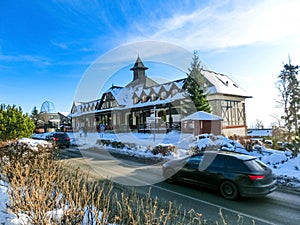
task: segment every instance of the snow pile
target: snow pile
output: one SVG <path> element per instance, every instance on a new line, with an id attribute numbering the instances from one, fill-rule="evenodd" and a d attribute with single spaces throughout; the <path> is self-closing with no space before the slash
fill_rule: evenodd
<path id="1" fill-rule="evenodd" d="M 103 132 L 105 133 L 89 133 L 84 137 L 80 137 L 75 133 L 69 133 L 69 136 L 75 140 L 79 147 L 79 149 L 92 148 L 99 147 L 99 142 L 97 145 L 97 140 L 101 139 L 102 140 L 117 141 L 127 143 L 133 142 L 134 146 L 128 147 L 129 145 L 125 144 L 123 148 L 115 148 L 111 146 L 105 146 L 105 149 L 111 152 L 129 155 L 129 156 L 153 159 L 157 158 L 170 159 L 185 157 L 191 150 L 194 152 L 206 150 L 212 150 L 221 149 L 227 151 L 231 151 L 254 156 L 269 166 L 273 171 L 276 176 L 284 176 L 299 180 L 298 186 L 300 187 L 300 156 L 293 158 L 291 151 L 282 151 L 270 149 L 263 146 L 257 145 L 253 146 L 253 151 L 248 151 L 238 142 L 221 135 L 206 134 L 202 134 L 195 137 L 191 134 L 186 134 L 174 131 L 166 134 L 156 134 L 154 139 L 154 134 L 132 133 L 117 133 L 119 134 Z M 153 155 L 151 150 L 158 145 L 171 145 L 169 144 L 176 146 L 176 151 L 170 153 L 169 155 L 163 156 L 161 154 Z"/>
<path id="2" fill-rule="evenodd" d="M 291 151 L 282 151 L 270 149 L 259 145 L 254 145 L 252 151 L 248 151 L 238 142 L 221 135 L 206 134 L 202 134 L 195 137 L 191 134 L 186 134 L 174 131 L 166 134 L 156 134 L 154 139 L 154 134 L 132 133 L 117 133 L 119 134 L 111 133 L 89 133 L 83 138 L 78 138 L 77 134 L 69 133 L 69 136 L 75 138 L 80 150 L 81 149 L 99 147 L 95 141 L 100 139 L 103 140 L 118 141 L 126 143 L 133 142 L 135 147 L 129 147 L 126 145 L 122 148 L 114 148 L 111 146 L 105 146 L 105 149 L 111 152 L 129 155 L 129 156 L 152 159 L 171 159 L 183 157 L 190 153 L 190 151 L 194 152 L 206 150 L 214 150 L 221 149 L 227 151 L 231 151 L 254 156 L 263 162 L 272 169 L 277 178 L 283 177 L 286 180 L 291 179 L 296 180 L 294 187 L 300 187 L 300 156 L 293 158 Z M 162 154 L 153 155 L 151 150 L 158 145 L 171 145 L 169 144 L 176 146 L 176 151 L 172 152 L 168 155 L 163 156 Z"/>
<path id="3" fill-rule="evenodd" d="M 210 150 L 213 146 L 215 149 L 220 148 L 223 150 L 236 152 L 249 155 L 256 157 L 264 163 L 270 168 L 271 168 L 278 181 L 279 184 L 300 189 L 300 155 L 294 158 L 291 151 L 282 151 L 266 148 L 262 146 L 254 146 L 253 151 L 247 151 L 239 142 L 226 138 L 228 137 L 220 136 L 209 135 L 199 135 L 196 139 L 190 146 L 191 147 L 197 146 L 199 150 Z"/>
<path id="4" fill-rule="evenodd" d="M 184 157 L 192 151 L 215 150 L 219 149 L 241 153 L 254 156 L 263 162 L 272 169 L 277 179 L 278 184 L 296 189 L 300 189 L 300 155 L 293 157 L 291 151 L 280 151 L 267 148 L 258 145 L 254 146 L 253 151 L 247 151 L 238 141 L 234 141 L 223 136 L 219 135 L 206 134 L 195 137 L 190 134 L 183 134 L 179 132 L 171 132 L 167 134 L 156 134 L 155 139 L 152 134 L 139 134 L 141 133 L 128 134 L 122 133 L 118 134 L 117 133 L 90 133 L 79 138 L 79 134 L 73 133 L 68 134 L 74 141 L 80 150 L 91 148 L 99 149 L 99 140 L 108 140 L 111 142 L 124 142 L 123 147 L 113 147 L 110 145 L 106 145 L 101 144 L 107 151 L 123 154 L 135 157 L 154 159 L 171 159 Z M 12 215 L 7 213 L 5 209 L 8 198 L 6 194 L 7 186 L 4 182 L 0 180 L 0 223 L 9 221 L 13 224 L 24 224 L 28 223 L 26 215 L 20 215 L 19 219 L 13 219 Z M 36 150 L 39 145 L 45 146 L 50 144 L 44 140 L 40 140 L 24 138 L 18 141 L 27 145 Z M 155 147 L 159 145 L 163 147 L 169 147 L 174 146 L 176 150 L 165 156 L 160 154 L 154 155 L 152 151 Z M 49 212 L 49 216 L 58 217 L 61 215 L 63 209 L 58 209 L 55 211 Z"/>
<path id="5" fill-rule="evenodd" d="M 37 151 L 39 146 L 47 148 L 48 147 L 52 148 L 52 144 L 51 143 L 44 140 L 35 140 L 28 138 L 21 138 L 23 139 L 19 139 L 18 142 L 19 143 L 26 145 L 31 149 L 35 151 Z"/>
<path id="6" fill-rule="evenodd" d="M 13 223 L 12 219 L 15 217 L 12 214 L 8 213 L 6 207 L 6 203 L 9 201 L 7 193 L 8 187 L 7 183 L 6 183 L 0 179 L 0 224 L 6 224 L 7 221 L 12 221 Z"/>

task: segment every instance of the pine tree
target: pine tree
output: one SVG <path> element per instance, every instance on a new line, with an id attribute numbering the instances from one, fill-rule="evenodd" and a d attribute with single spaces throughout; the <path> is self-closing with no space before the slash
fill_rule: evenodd
<path id="1" fill-rule="evenodd" d="M 13 106 L 1 104 L 0 107 L 0 141 L 4 141 L 13 139 L 17 138 L 26 137 L 30 136 L 33 133 L 35 126 L 33 122 L 30 117 L 26 114 L 23 114 L 21 107 L 16 107 L 14 104 Z"/>
<path id="2" fill-rule="evenodd" d="M 211 109 L 209 104 L 207 100 L 207 95 L 209 94 L 206 89 L 206 80 L 204 76 L 202 74 L 202 68 L 200 64 L 199 56 L 198 56 L 196 51 L 195 50 L 192 60 L 191 64 L 191 68 L 188 69 L 189 71 L 187 79 L 186 79 L 184 87 L 187 91 L 188 96 L 191 100 L 197 112 L 198 111 L 204 111 L 210 113 Z"/>
<path id="3" fill-rule="evenodd" d="M 291 60 L 289 57 L 289 64 L 284 64 L 284 68 L 278 77 L 279 79 L 277 83 L 277 87 L 280 93 L 280 99 L 278 102 L 280 106 L 283 106 L 284 112 L 283 118 L 289 134 L 289 139 L 293 133 L 298 133 L 299 131 L 298 122 L 300 118 L 299 114 L 300 106 L 300 88 L 299 84 L 300 84 L 299 80 L 297 79 L 297 75 L 299 70 L 298 66 L 291 65 Z"/>
<path id="4" fill-rule="evenodd" d="M 36 105 L 32 110 L 30 117 L 34 122 L 35 126 L 37 126 L 39 113 L 38 112 Z"/>

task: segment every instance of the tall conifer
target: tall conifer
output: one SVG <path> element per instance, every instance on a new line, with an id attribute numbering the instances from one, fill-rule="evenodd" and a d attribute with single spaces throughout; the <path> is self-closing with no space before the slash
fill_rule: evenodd
<path id="1" fill-rule="evenodd" d="M 199 58 L 196 51 L 195 51 L 192 59 L 191 66 L 188 70 L 189 71 L 188 76 L 186 80 L 184 88 L 187 90 L 187 93 L 193 103 L 196 110 L 197 111 L 204 111 L 210 113 L 211 109 L 209 104 L 207 100 L 207 96 L 209 93 L 207 92 L 206 83 L 206 79 L 203 75 L 202 73 L 202 69 Z"/>

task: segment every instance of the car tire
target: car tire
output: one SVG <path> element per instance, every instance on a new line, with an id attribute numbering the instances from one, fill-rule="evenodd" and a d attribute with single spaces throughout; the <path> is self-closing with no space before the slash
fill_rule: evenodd
<path id="1" fill-rule="evenodd" d="M 226 180 L 227 181 L 223 181 L 220 186 L 220 192 L 223 198 L 230 200 L 234 200 L 238 198 L 239 196 L 238 188 L 237 187 L 232 181 Z"/>
<path id="2" fill-rule="evenodd" d="M 175 173 L 173 169 L 166 169 L 164 173 L 164 177 L 165 177 L 167 182 L 170 183 L 174 184 L 175 183 L 177 182 L 177 178 Z"/>

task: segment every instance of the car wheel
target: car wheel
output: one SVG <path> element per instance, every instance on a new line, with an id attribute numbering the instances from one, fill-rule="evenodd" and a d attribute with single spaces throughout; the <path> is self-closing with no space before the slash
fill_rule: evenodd
<path id="1" fill-rule="evenodd" d="M 167 182 L 170 183 L 176 183 L 177 179 L 175 173 L 173 169 L 166 169 L 166 171 L 164 173 L 164 177 L 165 177 Z"/>
<path id="2" fill-rule="evenodd" d="M 227 180 L 228 181 L 223 181 L 220 186 L 220 192 L 222 196 L 226 199 L 233 200 L 237 199 L 239 195 L 237 186 L 232 182 Z"/>

